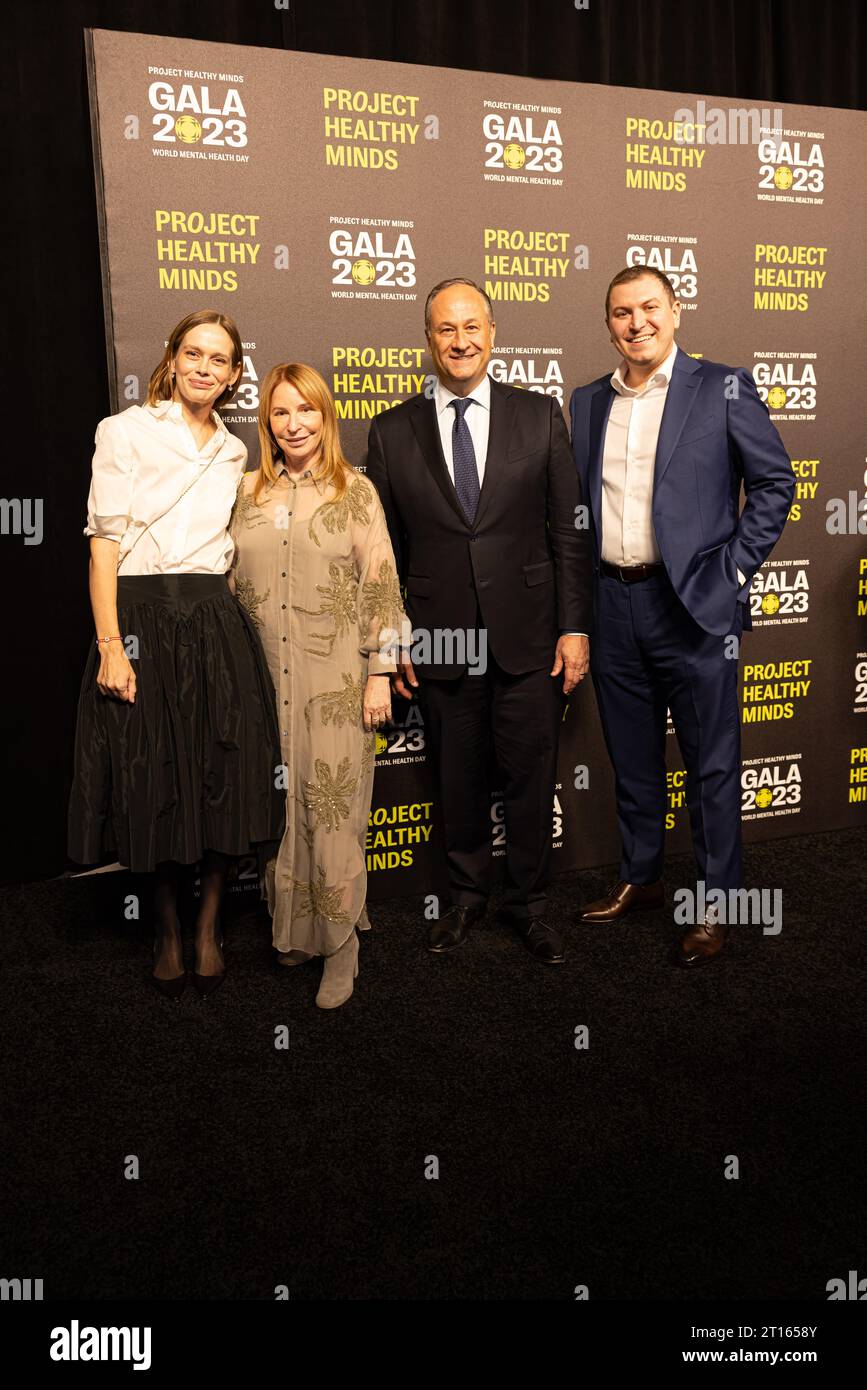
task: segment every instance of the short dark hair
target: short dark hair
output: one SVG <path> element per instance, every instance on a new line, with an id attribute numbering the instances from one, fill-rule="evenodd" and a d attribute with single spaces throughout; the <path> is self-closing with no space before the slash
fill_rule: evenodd
<path id="1" fill-rule="evenodd" d="M 463 277 L 453 277 L 440 282 L 431 289 L 426 298 L 424 313 L 424 320 L 425 332 L 429 332 L 432 301 L 440 293 L 454 285 L 465 285 L 474 289 L 484 300 L 489 323 L 493 323 L 494 319 L 492 303 L 484 289 L 471 279 Z"/>
<path id="2" fill-rule="evenodd" d="M 610 310 L 610 298 L 612 290 L 618 285 L 629 282 L 648 275 L 657 279 L 663 286 L 672 305 L 676 302 L 676 295 L 670 280 L 661 270 L 645 265 L 636 265 L 625 268 L 616 274 L 609 285 L 606 293 L 605 310 L 605 316 L 607 321 Z"/>

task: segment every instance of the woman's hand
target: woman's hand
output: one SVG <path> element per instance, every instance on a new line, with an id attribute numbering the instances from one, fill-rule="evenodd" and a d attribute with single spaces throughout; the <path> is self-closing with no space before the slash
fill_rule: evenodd
<path id="1" fill-rule="evenodd" d="M 363 721 L 365 730 L 370 731 L 380 728 L 391 719 L 391 699 L 389 677 L 385 675 L 369 675 L 365 687 L 363 702 Z"/>
<path id="2" fill-rule="evenodd" d="M 132 666 L 126 655 L 122 644 L 117 641 L 100 645 L 100 666 L 97 675 L 97 686 L 102 694 L 134 704 L 136 689 L 136 677 Z"/>

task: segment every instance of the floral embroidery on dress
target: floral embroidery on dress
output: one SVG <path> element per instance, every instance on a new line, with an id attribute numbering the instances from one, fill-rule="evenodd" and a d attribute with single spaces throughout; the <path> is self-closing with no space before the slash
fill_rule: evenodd
<path id="1" fill-rule="evenodd" d="M 350 926 L 350 916 L 342 909 L 342 889 L 327 886 L 325 869 L 320 864 L 317 868 L 315 882 L 293 880 L 294 887 L 301 891 L 293 903 L 292 918 L 320 915 L 334 922 Z"/>
<path id="2" fill-rule="evenodd" d="M 248 528 L 268 523 L 268 518 L 259 508 L 253 499 L 253 491 L 245 489 L 243 477 L 238 489 L 230 523 L 230 528 L 234 528 L 239 525 L 243 525 Z M 254 518 L 250 515 L 254 510 L 259 515 Z"/>
<path id="3" fill-rule="evenodd" d="M 377 745 L 377 741 L 381 736 L 375 731 L 369 734 L 365 733 L 363 744 L 362 758 L 361 763 L 361 780 L 363 781 L 370 772 L 374 764 Z M 387 739 L 385 742 L 387 748 Z"/>
<path id="4" fill-rule="evenodd" d="M 245 577 L 236 577 L 235 582 L 236 597 L 248 614 L 253 623 L 259 630 L 263 630 L 263 620 L 257 609 L 270 597 L 270 588 L 262 595 L 256 593 L 252 580 Z"/>
<path id="5" fill-rule="evenodd" d="M 312 697 L 307 701 L 304 711 L 307 728 L 311 729 L 311 706 L 320 703 L 321 724 L 325 725 L 332 723 L 337 727 L 342 727 L 347 722 L 352 723 L 360 720 L 363 703 L 364 689 L 364 679 L 354 680 L 351 674 L 345 672 L 340 675 L 344 685 L 342 690 L 325 692 Z"/>
<path id="6" fill-rule="evenodd" d="M 335 625 L 332 633 L 311 632 L 310 636 L 328 644 L 326 652 L 317 652 L 311 647 L 305 649 L 312 654 L 330 656 L 337 638 L 347 631 L 356 614 L 358 581 L 352 569 L 332 561 L 329 565 L 330 584 L 316 586 L 317 592 L 322 595 L 322 604 L 317 611 L 297 609 L 313 617 L 329 617 Z"/>
<path id="7" fill-rule="evenodd" d="M 316 509 L 310 519 L 308 530 L 309 537 L 318 546 L 322 545 L 314 530 L 318 519 L 326 531 L 332 535 L 346 530 L 351 516 L 358 524 L 368 527 L 370 523 L 370 517 L 367 509 L 371 505 L 370 484 L 356 477 L 348 486 L 342 497 L 324 503 Z"/>
<path id="8" fill-rule="evenodd" d="M 273 920 L 273 941 L 278 950 L 296 949 L 327 955 L 340 947 L 354 922 L 366 922 L 364 911 L 369 804 L 376 757 L 388 749 L 387 737 L 363 727 L 364 693 L 369 672 L 390 663 L 383 649 L 383 629 L 400 629 L 403 615 L 386 521 L 376 492 L 368 479 L 354 471 L 347 476 L 345 494 L 338 500 L 332 487 L 316 480 L 281 477 L 253 503 L 252 494 L 239 493 L 233 515 L 235 594 L 261 634 L 274 684 L 281 724 L 281 754 L 286 766 L 286 831 L 278 853 L 264 869 L 264 886 Z"/>
<path id="9" fill-rule="evenodd" d="M 365 582 L 362 591 L 361 624 L 366 628 L 375 621 L 380 626 L 395 630 L 402 612 L 400 589 L 395 570 L 388 560 L 384 559 L 380 564 L 377 579 Z"/>
<path id="10" fill-rule="evenodd" d="M 351 776 L 351 759 L 347 756 L 341 760 L 334 774 L 325 759 L 316 759 L 314 766 L 317 782 L 306 781 L 304 795 L 306 807 L 315 818 L 319 825 L 323 825 L 330 831 L 338 829 L 341 821 L 348 819 L 350 812 L 350 800 L 358 785 L 357 778 Z"/>

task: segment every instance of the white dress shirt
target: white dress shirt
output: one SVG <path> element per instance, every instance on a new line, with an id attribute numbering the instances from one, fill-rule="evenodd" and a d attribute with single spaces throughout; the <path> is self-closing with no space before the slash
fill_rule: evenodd
<path id="1" fill-rule="evenodd" d="M 484 479 L 490 424 L 490 378 L 486 375 L 481 383 L 465 399 L 470 399 L 477 403 L 467 409 L 464 416 L 472 439 L 481 490 Z M 435 394 L 435 404 L 442 447 L 450 478 L 454 485 L 453 444 L 453 433 L 456 411 L 450 407 L 450 402 L 461 398 L 446 388 L 438 379 Z"/>
<path id="2" fill-rule="evenodd" d="M 216 412 L 211 414 L 216 431 L 199 450 L 179 403 L 167 399 L 154 406 L 135 406 L 101 421 L 97 427 L 85 535 L 119 541 L 118 575 L 189 573 L 226 573 L 234 551 L 227 527 L 248 453 L 243 442 L 228 432 Z M 178 502 L 188 484 L 194 484 Z"/>
<path id="3" fill-rule="evenodd" d="M 657 563 L 661 560 L 652 520 L 654 469 L 659 430 L 677 350 L 673 344 L 670 354 L 640 390 L 629 386 L 625 382 L 626 363 L 622 361 L 610 379 L 615 395 L 609 416 L 603 449 L 601 510 L 602 516 L 601 554 L 604 561 L 623 567 Z"/>
<path id="4" fill-rule="evenodd" d="M 611 377 L 611 384 L 616 393 L 610 412 L 603 450 L 602 481 L 602 527 L 601 550 L 603 560 L 622 567 L 656 563 L 661 560 L 652 520 L 652 509 L 655 460 L 663 411 L 678 349 L 675 343 L 667 357 L 641 389 L 630 388 L 624 381 L 626 366 L 622 361 Z M 741 586 L 747 581 L 739 567 L 737 573 Z"/>
<path id="5" fill-rule="evenodd" d="M 484 478 L 490 427 L 491 380 L 487 374 L 481 383 L 470 393 L 469 398 L 478 403 L 467 410 L 464 417 L 469 428 L 474 450 L 481 490 Z M 453 432 L 456 413 L 450 406 L 451 401 L 459 398 L 438 380 L 435 392 L 435 403 L 439 432 L 446 464 L 452 484 L 454 485 Z M 587 635 L 569 632 L 563 635 Z"/>

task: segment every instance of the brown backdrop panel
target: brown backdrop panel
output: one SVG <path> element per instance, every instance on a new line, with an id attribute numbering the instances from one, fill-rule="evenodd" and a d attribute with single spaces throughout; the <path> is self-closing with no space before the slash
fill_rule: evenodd
<path id="1" fill-rule="evenodd" d="M 259 382 L 277 361 L 307 360 L 320 369 L 335 391 L 347 455 L 362 468 L 371 417 L 421 389 L 431 370 L 423 333 L 423 300 L 432 283 L 458 273 L 480 280 L 493 298 L 497 327 L 493 375 L 568 402 L 570 390 L 616 365 L 603 320 L 604 290 L 613 273 L 627 262 L 656 265 L 674 277 L 684 310 L 679 341 L 687 352 L 751 369 L 794 460 L 799 491 L 784 536 L 753 586 L 754 629 L 742 651 L 745 837 L 748 841 L 849 825 L 863 818 L 867 776 L 867 570 L 863 535 L 828 533 L 826 502 L 865 492 L 863 415 L 851 375 L 847 320 L 865 215 L 863 187 L 850 177 L 864 150 L 865 115 L 824 108 L 782 107 L 780 145 L 773 150 L 754 139 L 744 105 L 727 100 L 94 31 L 90 36 L 90 72 L 101 202 L 109 359 L 117 410 L 140 400 L 171 325 L 191 309 L 213 304 L 237 318 L 246 350 L 244 386 L 228 420 L 256 458 L 255 423 Z M 371 896 L 430 891 L 435 847 L 435 793 L 419 711 L 398 706 L 395 729 L 380 740 L 370 831 Z M 618 857 L 612 778 L 589 685 L 571 700 L 564 721 L 552 824 L 558 870 L 608 863 Z M 689 846 L 682 764 L 671 733 L 668 826 L 672 848 Z M 502 851 L 501 808 L 493 798 L 492 838 Z"/>

